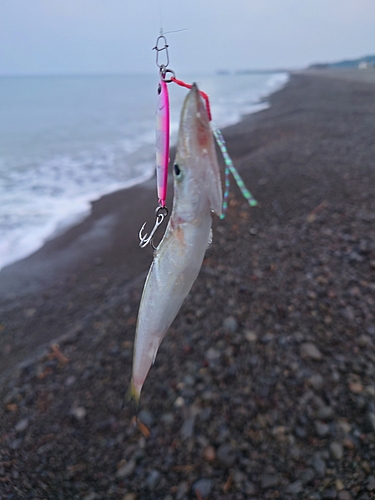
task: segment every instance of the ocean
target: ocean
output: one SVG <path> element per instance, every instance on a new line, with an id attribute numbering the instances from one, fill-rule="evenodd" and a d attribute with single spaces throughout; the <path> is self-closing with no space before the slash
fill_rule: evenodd
<path id="1" fill-rule="evenodd" d="M 11 77 L 0 77 L 0 269 L 33 253 L 47 240 L 83 219 L 90 212 L 90 202 L 107 193 L 146 181 L 153 176 L 155 165 L 155 111 L 158 76 L 152 75 Z M 268 106 L 263 97 L 284 85 L 289 77 L 284 73 L 269 74 L 201 75 L 176 75 L 188 82 L 198 81 L 199 87 L 210 95 L 213 119 L 221 128 L 239 121 L 243 115 L 261 110 Z M 180 110 L 187 91 L 172 82 L 169 87 L 171 110 L 171 144 L 176 140 Z"/>

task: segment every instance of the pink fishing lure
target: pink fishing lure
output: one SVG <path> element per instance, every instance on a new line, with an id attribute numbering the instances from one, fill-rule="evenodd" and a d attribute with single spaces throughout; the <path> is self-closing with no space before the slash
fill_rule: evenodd
<path id="1" fill-rule="evenodd" d="M 160 205 L 164 208 L 167 194 L 168 173 L 169 155 L 170 125 L 169 94 L 168 95 L 167 83 L 161 78 L 158 88 L 158 95 L 156 115 L 156 163 L 157 185 L 157 192 Z"/>

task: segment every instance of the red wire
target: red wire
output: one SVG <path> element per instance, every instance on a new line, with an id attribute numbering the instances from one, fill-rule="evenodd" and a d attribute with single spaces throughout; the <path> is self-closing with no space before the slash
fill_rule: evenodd
<path id="1" fill-rule="evenodd" d="M 201 95 L 204 99 L 206 104 L 206 108 L 209 120 L 210 121 L 212 121 L 211 108 L 210 109 L 209 95 L 204 92 L 199 90 L 199 91 Z M 184 82 L 172 76 L 171 81 L 172 81 L 181 86 L 190 89 L 192 88 L 192 85 Z"/>

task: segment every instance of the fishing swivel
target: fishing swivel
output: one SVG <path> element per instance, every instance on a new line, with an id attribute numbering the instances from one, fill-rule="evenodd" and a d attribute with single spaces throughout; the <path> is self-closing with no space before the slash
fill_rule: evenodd
<path id="1" fill-rule="evenodd" d="M 161 79 L 167 83 L 170 83 L 175 76 L 174 70 L 168 69 L 169 61 L 169 54 L 168 50 L 169 44 L 168 46 L 166 38 L 164 35 L 160 35 L 157 39 L 153 50 L 156 50 L 156 64 L 159 68 L 160 75 Z M 165 51 L 165 55 L 163 63 L 161 59 L 160 53 Z M 171 78 L 167 78 L 168 73 L 172 75 Z"/>
<path id="2" fill-rule="evenodd" d="M 148 234 L 142 235 L 144 229 L 146 225 L 146 221 L 142 226 L 139 232 L 139 237 L 140 241 L 139 246 L 144 249 L 150 242 L 154 250 L 157 250 L 153 243 L 153 238 L 159 226 L 161 225 L 168 214 L 168 210 L 166 206 L 160 206 L 155 209 L 156 217 L 154 226 L 149 236 Z"/>
<path id="3" fill-rule="evenodd" d="M 169 64 L 169 56 L 168 49 L 169 45 L 167 43 L 166 37 L 162 34 L 157 38 L 155 46 L 154 45 L 153 50 L 156 50 L 156 65 L 160 68 L 167 68 Z M 165 51 L 165 61 L 164 63 L 160 63 L 159 57 L 159 53 Z"/>

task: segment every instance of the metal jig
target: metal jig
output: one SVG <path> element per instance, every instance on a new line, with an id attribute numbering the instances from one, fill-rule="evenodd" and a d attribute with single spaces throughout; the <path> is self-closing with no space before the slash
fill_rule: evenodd
<path id="1" fill-rule="evenodd" d="M 162 207 L 160 206 L 155 209 L 156 217 L 154 226 L 149 236 L 148 234 L 142 235 L 142 233 L 146 225 L 146 221 L 142 226 L 139 232 L 139 237 L 140 241 L 139 246 L 144 249 L 150 242 L 154 250 L 157 250 L 153 243 L 153 238 L 159 226 L 161 225 L 168 214 L 168 210 L 166 206 Z"/>

